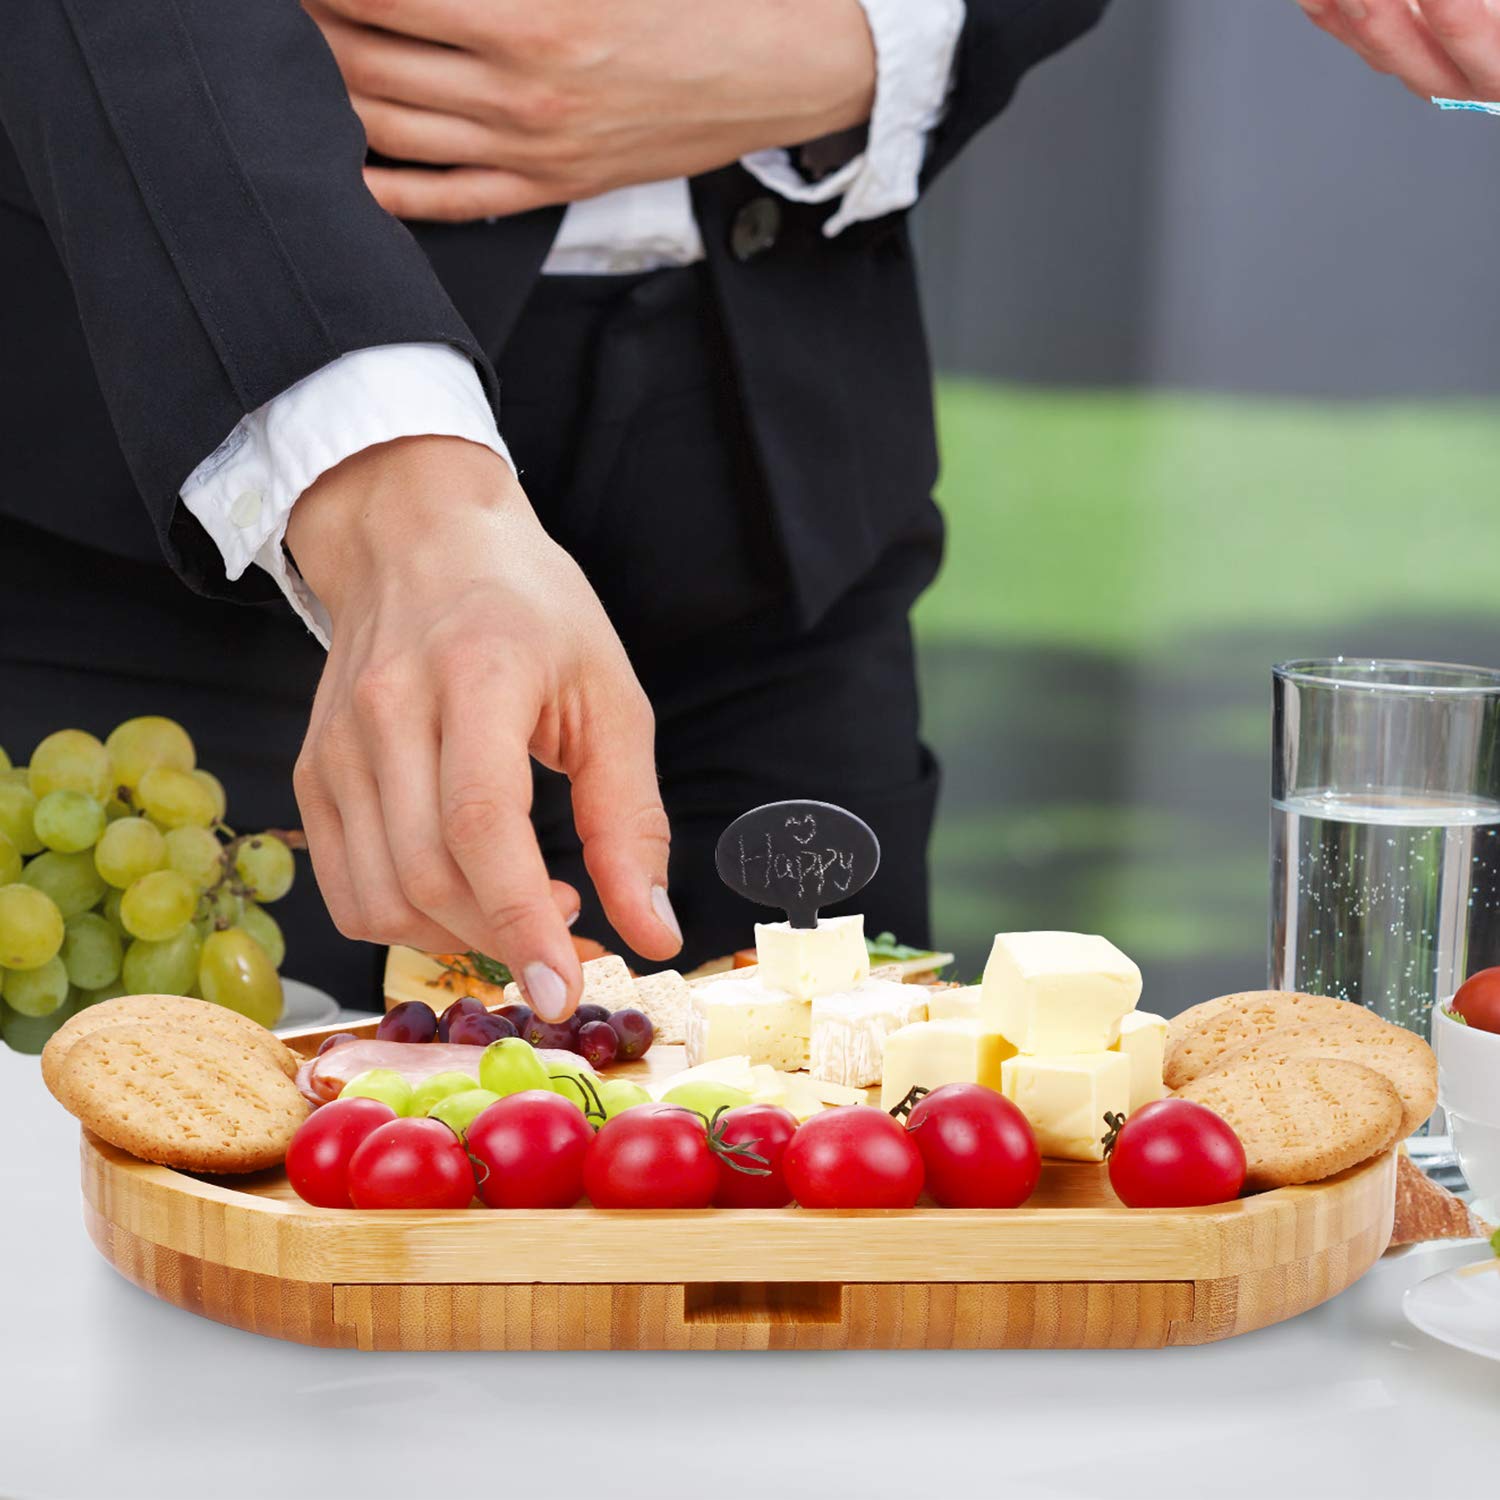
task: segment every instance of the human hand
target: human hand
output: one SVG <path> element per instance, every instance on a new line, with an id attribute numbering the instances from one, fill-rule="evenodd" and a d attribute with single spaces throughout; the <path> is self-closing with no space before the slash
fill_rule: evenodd
<path id="1" fill-rule="evenodd" d="M 876 73 L 874 44 L 858 0 L 693 0 L 545 0 L 303 0 L 332 49 L 372 148 L 385 156 L 434 166 L 369 167 L 365 175 L 373 195 L 390 213 L 406 219 L 471 220 L 587 198 L 629 184 L 688 176 L 728 164 L 754 150 L 801 144 L 866 122 L 872 109 Z"/>
<path id="2" fill-rule="evenodd" d="M 665 889 L 669 834 L 655 779 L 653 714 L 602 607 L 576 564 L 543 531 L 510 468 L 489 450 L 456 438 L 420 437 L 368 448 L 322 476 L 294 505 L 287 547 L 332 618 L 332 641 L 293 778 L 318 882 L 335 923 L 347 937 L 437 951 L 478 950 L 506 961 L 543 1019 L 571 1014 L 581 990 L 581 972 L 565 919 L 577 911 L 577 892 L 549 878 L 530 822 L 531 758 L 568 775 L 587 868 L 615 930 L 639 953 L 664 960 L 682 943 Z"/>
<path id="3" fill-rule="evenodd" d="M 1373 70 L 1394 75 L 1418 96 L 1481 100 L 1500 100 L 1500 7 L 1491 0 L 1299 0 L 1299 4 L 1314 24 L 1356 52 Z"/>

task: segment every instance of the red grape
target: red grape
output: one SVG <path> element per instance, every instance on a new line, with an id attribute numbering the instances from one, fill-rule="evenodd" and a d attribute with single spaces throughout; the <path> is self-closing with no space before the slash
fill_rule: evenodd
<path id="1" fill-rule="evenodd" d="M 580 1029 L 583 1025 L 596 1021 L 607 1021 L 611 1012 L 607 1007 L 594 1003 L 585 1003 L 579 1005 L 574 1013 L 573 1020 Z"/>
<path id="2" fill-rule="evenodd" d="M 411 1043 L 425 1043 L 433 1041 L 438 1031 L 438 1019 L 432 1008 L 421 1001 L 407 1001 L 397 1005 L 387 1012 L 376 1027 L 376 1038 L 383 1041 Z"/>
<path id="3" fill-rule="evenodd" d="M 588 1021 L 580 1027 L 577 1036 L 577 1049 L 593 1068 L 607 1067 L 616 1060 L 619 1047 L 619 1037 L 608 1021 L 595 1019 Z"/>
<path id="4" fill-rule="evenodd" d="M 577 1031 L 571 1019 L 555 1023 L 545 1021 L 534 1017 L 523 1033 L 525 1040 L 534 1048 L 575 1051 Z"/>
<path id="5" fill-rule="evenodd" d="M 524 1035 L 533 1018 L 534 1013 L 528 1005 L 520 1002 L 510 1002 L 495 1008 L 492 1013 L 510 1022 L 519 1037 Z"/>
<path id="6" fill-rule="evenodd" d="M 453 1023 L 462 1015 L 480 1015 L 487 1014 L 486 1009 L 482 1002 L 472 997 L 460 997 L 452 1002 L 443 1012 L 438 1023 L 437 1040 L 445 1043 L 450 1041 L 450 1030 Z"/>
<path id="7" fill-rule="evenodd" d="M 633 1008 L 623 1008 L 612 1013 L 608 1021 L 616 1033 L 619 1041 L 617 1056 L 620 1061 L 631 1061 L 643 1056 L 654 1040 L 654 1028 L 650 1019 L 640 1010 Z"/>
<path id="8" fill-rule="evenodd" d="M 319 1046 L 316 1052 L 319 1056 L 333 1048 L 346 1042 L 360 1040 L 355 1034 L 350 1032 L 338 1032 L 328 1036 Z"/>
<path id="9" fill-rule="evenodd" d="M 450 1026 L 447 1041 L 457 1045 L 471 1045 L 484 1047 L 495 1041 L 518 1034 L 513 1025 L 501 1016 L 481 1010 L 479 1014 L 465 1013 L 455 1018 Z"/>

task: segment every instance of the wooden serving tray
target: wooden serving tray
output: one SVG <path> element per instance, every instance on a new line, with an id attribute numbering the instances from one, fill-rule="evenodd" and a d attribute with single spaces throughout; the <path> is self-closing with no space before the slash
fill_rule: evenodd
<path id="1" fill-rule="evenodd" d="M 157 1297 L 231 1326 L 312 1345 L 404 1350 L 1145 1347 L 1208 1342 L 1284 1320 L 1334 1296 L 1366 1271 L 1390 1241 L 1396 1162 L 1390 1151 L 1323 1183 L 1261 1194 L 1225 1206 L 1184 1210 L 1127 1210 L 1114 1197 L 1100 1165 L 1047 1161 L 1037 1193 L 1019 1210 L 806 1211 L 787 1210 L 358 1212 L 312 1208 L 296 1198 L 280 1171 L 236 1178 L 203 1178 L 144 1163 L 84 1132 L 81 1147 L 86 1226 L 97 1247 L 123 1275 Z M 657 1047 L 641 1062 L 611 1072 L 659 1077 L 683 1067 L 681 1047 Z M 328 1029 L 286 1039 L 299 1052 L 313 1051 Z"/>

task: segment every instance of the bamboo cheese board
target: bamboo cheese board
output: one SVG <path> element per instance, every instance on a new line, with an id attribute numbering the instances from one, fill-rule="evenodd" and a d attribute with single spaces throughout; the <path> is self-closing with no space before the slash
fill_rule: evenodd
<path id="1" fill-rule="evenodd" d="M 1391 1151 L 1318 1184 L 1273 1190 L 1219 1207 L 1129 1211 L 1114 1198 L 1102 1165 L 1047 1161 L 1036 1195 L 1021 1209 L 812 1212 L 800 1209 L 627 1212 L 598 1210 L 373 1212 L 313 1208 L 297 1199 L 280 1171 L 235 1178 L 199 1177 L 142 1162 L 84 1132 L 80 1149 L 86 1225 L 99 1251 L 129 1280 L 163 1300 L 233 1327 L 312 1345 L 405 1350 L 1001 1348 L 1152 1347 L 1210 1342 L 1282 1321 L 1330 1298 L 1357 1280 L 1386 1248 L 1393 1225 L 1396 1162 Z M 610 1075 L 661 1078 L 685 1067 L 682 1047 L 660 1046 Z M 284 1038 L 299 1054 L 313 1053 L 330 1028 Z"/>

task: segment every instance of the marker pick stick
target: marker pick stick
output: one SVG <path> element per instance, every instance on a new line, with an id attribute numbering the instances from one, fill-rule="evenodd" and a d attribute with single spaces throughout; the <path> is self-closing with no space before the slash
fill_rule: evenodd
<path id="1" fill-rule="evenodd" d="M 864 887 L 876 872 L 880 858 L 879 842 L 870 826 L 845 809 L 825 802 L 794 800 L 762 805 L 739 816 L 722 834 L 716 847 L 716 868 L 726 885 L 751 901 L 783 910 L 792 928 L 815 928 L 819 909 L 843 901 Z"/>

